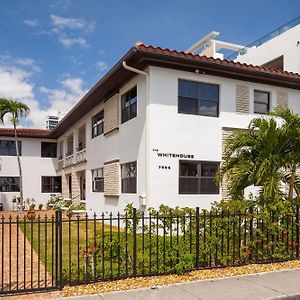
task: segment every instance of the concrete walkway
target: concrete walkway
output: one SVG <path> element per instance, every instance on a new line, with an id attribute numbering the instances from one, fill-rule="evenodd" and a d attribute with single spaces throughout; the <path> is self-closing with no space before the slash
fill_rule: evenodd
<path id="1" fill-rule="evenodd" d="M 91 295 L 63 298 L 61 299 L 78 300 L 140 300 L 144 299 L 151 300 L 173 300 L 220 299 L 224 300 L 231 299 L 249 299 L 253 300 L 260 299 L 300 299 L 300 269 L 280 271 L 273 272 L 219 279 L 198 281 L 155 288 L 148 288 L 136 290 L 120 292 L 106 293 L 95 295 Z"/>

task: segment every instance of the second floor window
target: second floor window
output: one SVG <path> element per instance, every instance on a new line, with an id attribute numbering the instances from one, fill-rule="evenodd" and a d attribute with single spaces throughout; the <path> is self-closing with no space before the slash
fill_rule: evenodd
<path id="1" fill-rule="evenodd" d="M 0 140 L 0 156 L 16 156 L 16 150 L 15 141 L 7 140 Z M 18 141 L 18 146 L 19 154 L 21 157 L 21 141 Z"/>
<path id="2" fill-rule="evenodd" d="M 92 138 L 94 138 L 102 134 L 104 130 L 104 111 L 99 112 L 99 113 L 92 117 Z"/>
<path id="3" fill-rule="evenodd" d="M 46 157 L 55 158 L 57 155 L 57 143 L 53 142 L 41 142 L 41 157 Z"/>
<path id="4" fill-rule="evenodd" d="M 95 192 L 104 192 L 104 181 L 103 168 L 99 168 L 99 169 L 92 170 L 92 191 Z"/>
<path id="5" fill-rule="evenodd" d="M 122 192 L 123 193 L 136 193 L 137 189 L 137 163 L 135 162 L 132 162 L 128 163 L 122 164 L 121 169 Z"/>
<path id="6" fill-rule="evenodd" d="M 270 93 L 265 91 L 261 91 L 255 90 L 254 93 L 254 113 L 261 114 L 267 114 L 270 110 Z"/>
<path id="7" fill-rule="evenodd" d="M 219 85 L 215 84 L 206 83 L 183 80 L 179 80 L 178 91 L 178 113 L 200 115 L 205 116 L 218 117 L 219 113 Z"/>
<path id="8" fill-rule="evenodd" d="M 136 117 L 137 115 L 137 87 L 135 87 L 122 96 L 121 100 L 122 120 L 121 122 L 124 123 Z"/>
<path id="9" fill-rule="evenodd" d="M 3 192 L 19 192 L 20 190 L 19 181 L 19 177 L 0 177 L 0 191 Z"/>
<path id="10" fill-rule="evenodd" d="M 42 176 L 42 188 L 41 186 L 42 193 L 61 193 L 62 191 L 62 183 L 61 176 Z"/>

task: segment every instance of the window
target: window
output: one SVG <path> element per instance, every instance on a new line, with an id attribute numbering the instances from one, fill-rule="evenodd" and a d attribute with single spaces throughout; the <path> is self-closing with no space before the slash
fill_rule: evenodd
<path id="1" fill-rule="evenodd" d="M 178 113 L 190 114 L 207 116 L 218 117 L 219 113 L 219 85 L 213 84 L 183 80 L 179 80 L 178 91 Z"/>
<path id="2" fill-rule="evenodd" d="M 215 181 L 215 176 L 217 171 L 219 167 L 219 163 L 215 162 L 205 162 L 183 161 L 179 161 L 179 194 L 219 194 L 219 188 Z"/>
<path id="3" fill-rule="evenodd" d="M 42 176 L 42 193 L 61 193 L 62 191 L 62 189 L 61 176 Z"/>
<path id="4" fill-rule="evenodd" d="M 5 156 L 14 156 L 18 155 L 16 153 L 15 141 L 7 140 L 0 140 L 0 155 Z M 21 141 L 18 141 L 18 145 L 19 155 L 21 155 Z"/>
<path id="5" fill-rule="evenodd" d="M 0 177 L 0 191 L 3 192 L 19 192 L 20 190 L 19 181 L 19 177 Z"/>
<path id="6" fill-rule="evenodd" d="M 137 87 L 135 87 L 122 96 L 121 100 L 122 116 L 122 123 L 124 123 L 137 116 Z"/>
<path id="7" fill-rule="evenodd" d="M 92 117 L 92 138 L 94 138 L 102 134 L 104 130 L 104 111 L 99 112 L 99 113 Z"/>
<path id="8" fill-rule="evenodd" d="M 92 191 L 95 192 L 104 192 L 104 181 L 103 168 L 99 168 L 99 169 L 92 170 Z"/>
<path id="9" fill-rule="evenodd" d="M 57 144 L 54 142 L 41 142 L 41 157 L 49 157 L 53 158 L 57 156 Z"/>
<path id="10" fill-rule="evenodd" d="M 255 90 L 254 93 L 254 113 L 262 114 L 266 114 L 269 112 L 270 108 L 270 93 L 268 92 Z"/>
<path id="11" fill-rule="evenodd" d="M 136 193 L 137 187 L 136 189 L 137 183 L 137 163 L 135 162 L 129 162 L 131 163 L 126 163 L 121 166 L 121 173 L 122 189 L 122 193 Z"/>

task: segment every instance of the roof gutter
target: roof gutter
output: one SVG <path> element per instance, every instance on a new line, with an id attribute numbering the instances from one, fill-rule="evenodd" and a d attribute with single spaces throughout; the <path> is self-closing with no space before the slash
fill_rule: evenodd
<path id="1" fill-rule="evenodd" d="M 149 159 L 149 148 L 148 150 L 149 142 L 149 75 L 148 73 L 132 67 L 127 65 L 125 59 L 122 63 L 123 67 L 127 70 L 141 75 L 145 76 L 146 80 L 146 145 L 145 150 L 146 154 L 145 156 L 146 160 L 145 177 L 145 181 L 146 189 L 145 187 L 146 194 L 144 195 L 139 195 L 139 198 L 141 198 L 141 202 L 143 205 L 147 203 L 144 201 L 149 199 L 149 164 L 150 166 Z"/>

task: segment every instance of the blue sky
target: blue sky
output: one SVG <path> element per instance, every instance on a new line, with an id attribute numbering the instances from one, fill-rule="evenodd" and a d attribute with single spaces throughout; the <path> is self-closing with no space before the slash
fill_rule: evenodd
<path id="1" fill-rule="evenodd" d="M 300 11 L 300 0 L 262 0 L 243 1 L 229 0 L 225 1 L 193 0 L 187 1 L 139 0 L 38 0 L 2 0 L 0 12 L 0 97 L 12 97 L 26 102 L 31 107 L 31 114 L 23 125 L 33 127 L 44 127 L 46 116 L 50 113 L 66 113 L 115 63 L 137 41 L 183 51 L 212 30 L 221 32 L 219 39 L 240 44 L 248 44 L 298 16 Z"/>

